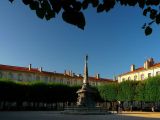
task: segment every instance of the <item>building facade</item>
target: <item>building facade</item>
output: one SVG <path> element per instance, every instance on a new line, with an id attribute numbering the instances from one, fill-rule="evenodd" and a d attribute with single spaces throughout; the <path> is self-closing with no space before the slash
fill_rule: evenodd
<path id="1" fill-rule="evenodd" d="M 83 81 L 83 76 L 79 74 L 79 75 L 74 74 L 72 71 L 64 71 L 64 73 L 59 73 L 53 72 L 43 71 L 42 67 L 40 68 L 32 68 L 32 66 L 31 64 L 27 67 L 12 66 L 8 65 L 0 65 L 0 79 L 4 79 L 8 80 L 19 81 L 23 82 L 28 81 L 42 81 L 48 83 L 50 82 L 61 83 L 69 85 L 82 85 Z M 94 86 L 102 84 L 106 84 L 112 82 L 116 82 L 111 79 L 100 78 L 100 75 L 98 74 L 94 77 L 89 77 L 89 84 Z"/>
<path id="2" fill-rule="evenodd" d="M 150 59 L 147 59 L 144 63 L 143 67 L 140 67 L 136 69 L 134 64 L 133 63 L 130 67 L 130 71 L 122 74 L 118 75 L 118 82 L 121 82 L 127 80 L 133 80 L 137 81 L 140 80 L 144 80 L 148 78 L 148 77 L 152 77 L 158 75 L 160 75 L 160 63 L 154 63 L 154 62 L 153 58 L 148 58 Z"/>

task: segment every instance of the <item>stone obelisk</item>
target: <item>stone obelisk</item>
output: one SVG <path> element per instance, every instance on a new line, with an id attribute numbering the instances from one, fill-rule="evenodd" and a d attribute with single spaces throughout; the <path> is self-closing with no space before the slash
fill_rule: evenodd
<path id="1" fill-rule="evenodd" d="M 86 55 L 85 60 L 84 72 L 83 85 L 87 86 L 88 84 L 89 86 L 88 77 L 88 55 Z"/>
<path id="2" fill-rule="evenodd" d="M 84 74 L 82 87 L 81 89 L 77 91 L 78 97 L 77 101 L 77 105 L 83 107 L 95 107 L 95 103 L 94 98 L 95 91 L 93 90 L 92 89 L 89 84 L 88 73 L 88 54 L 87 56 L 86 54 L 85 59 Z"/>

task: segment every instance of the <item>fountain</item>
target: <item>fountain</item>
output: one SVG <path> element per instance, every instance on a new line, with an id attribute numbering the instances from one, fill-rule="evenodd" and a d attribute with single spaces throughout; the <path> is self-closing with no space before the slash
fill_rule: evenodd
<path id="1" fill-rule="evenodd" d="M 88 108 L 95 107 L 96 104 L 94 100 L 94 96 L 96 93 L 96 91 L 95 91 L 90 87 L 88 79 L 88 56 L 86 56 L 85 62 L 84 73 L 83 84 L 81 89 L 77 91 L 78 97 L 77 102 L 77 106 L 80 107 L 86 107 Z"/>
<path id="2" fill-rule="evenodd" d="M 90 115 L 88 114 L 95 115 L 100 115 L 104 114 L 102 115 L 109 113 L 106 111 L 107 110 L 100 107 L 96 107 L 96 103 L 94 99 L 95 94 L 97 94 L 97 93 L 94 89 L 93 90 L 89 84 L 88 73 L 88 55 L 86 55 L 85 59 L 84 76 L 83 81 L 82 88 L 77 91 L 78 96 L 77 101 L 77 106 L 73 107 L 66 107 L 64 111 L 61 113 L 68 114 L 79 114 L 86 115 L 84 114 Z"/>

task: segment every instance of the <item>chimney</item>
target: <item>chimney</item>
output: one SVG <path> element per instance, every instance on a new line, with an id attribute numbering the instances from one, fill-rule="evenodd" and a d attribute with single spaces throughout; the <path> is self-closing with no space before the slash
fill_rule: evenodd
<path id="1" fill-rule="evenodd" d="M 144 67 L 146 70 L 146 60 L 144 63 Z"/>
<path id="2" fill-rule="evenodd" d="M 135 70 L 135 65 L 133 63 L 130 67 L 130 70 L 131 72 Z"/>
<path id="3" fill-rule="evenodd" d="M 67 70 L 66 73 L 66 75 L 70 76 L 68 75 L 70 75 L 70 71 Z"/>
<path id="4" fill-rule="evenodd" d="M 73 76 L 72 69 L 71 71 L 70 69 L 69 76 Z"/>
<path id="5" fill-rule="evenodd" d="M 29 64 L 29 68 L 28 66 L 29 70 L 31 70 L 32 66 L 32 64 Z"/>
<path id="6" fill-rule="evenodd" d="M 150 67 L 149 61 L 147 59 L 144 63 L 144 68 L 147 69 Z"/>
<path id="7" fill-rule="evenodd" d="M 72 72 L 72 76 L 75 76 L 77 74 L 73 73 Z"/>
<path id="8" fill-rule="evenodd" d="M 80 74 L 77 75 L 78 77 L 82 77 L 82 75 Z"/>
<path id="9" fill-rule="evenodd" d="M 117 80 L 117 76 L 114 75 L 113 80 L 116 81 Z"/>
<path id="10" fill-rule="evenodd" d="M 41 68 L 40 66 L 39 71 L 42 72 L 42 67 Z"/>
<path id="11" fill-rule="evenodd" d="M 154 59 L 153 58 L 149 58 L 149 59 L 145 61 L 144 66 L 145 69 L 147 69 L 152 66 L 154 65 Z"/>
<path id="12" fill-rule="evenodd" d="M 154 66 L 154 62 L 153 58 L 149 58 L 148 60 L 149 62 L 149 66 L 150 68 L 153 64 Z"/>
<path id="13" fill-rule="evenodd" d="M 64 71 L 64 75 L 68 74 L 67 73 L 65 69 Z"/>
<path id="14" fill-rule="evenodd" d="M 100 78 L 100 74 L 97 73 L 96 75 L 96 79 L 99 79 Z"/>

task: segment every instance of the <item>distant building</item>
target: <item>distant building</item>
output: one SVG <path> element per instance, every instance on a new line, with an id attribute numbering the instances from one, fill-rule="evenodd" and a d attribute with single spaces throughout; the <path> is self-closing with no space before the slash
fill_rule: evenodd
<path id="1" fill-rule="evenodd" d="M 1 65 L 0 63 L 0 79 L 2 78 L 17 81 L 23 81 L 21 82 L 30 81 L 43 81 L 48 83 L 49 82 L 62 83 L 70 85 L 82 85 L 83 80 L 83 76 L 79 74 L 79 75 L 74 74 L 72 71 L 66 71 L 63 73 L 59 73 L 53 72 L 43 71 L 42 67 L 40 68 L 32 68 L 32 67 L 31 63 L 28 67 L 22 67 L 6 65 Z M 102 84 L 106 84 L 112 82 L 116 82 L 111 79 L 100 78 L 100 75 L 98 74 L 94 77 L 89 77 L 89 79 L 90 85 L 94 85 L 93 86 Z"/>
<path id="2" fill-rule="evenodd" d="M 140 67 L 136 69 L 135 66 L 136 65 L 131 65 L 130 67 L 130 71 L 122 74 L 120 75 L 118 75 L 118 82 L 121 82 L 127 80 L 134 80 L 134 81 L 147 79 L 148 77 L 157 76 L 155 75 L 160 75 L 160 63 L 154 63 L 154 62 L 153 58 L 149 58 L 149 59 L 145 61 L 143 67 Z"/>

